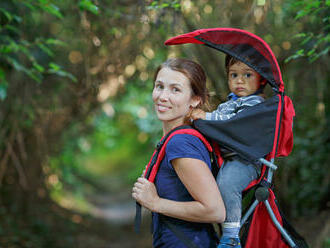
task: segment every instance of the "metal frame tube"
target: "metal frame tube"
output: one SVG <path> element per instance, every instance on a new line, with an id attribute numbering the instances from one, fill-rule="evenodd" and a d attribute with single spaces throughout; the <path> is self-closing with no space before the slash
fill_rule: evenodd
<path id="1" fill-rule="evenodd" d="M 286 231 L 281 225 L 276 218 L 276 217 L 267 199 L 265 202 L 264 202 L 268 212 L 272 220 L 276 227 L 281 233 L 282 235 L 288 243 L 289 243 L 290 247 L 295 248 L 297 247 L 293 240 L 291 238 Z"/>
<path id="2" fill-rule="evenodd" d="M 240 225 L 241 226 L 242 226 L 253 212 L 254 210 L 257 206 L 259 202 L 258 200 L 255 200 L 248 210 L 247 211 L 241 220 Z"/>
<path id="3" fill-rule="evenodd" d="M 298 247 L 294 242 L 287 232 L 281 225 L 277 219 L 270 205 L 268 200 L 264 201 L 266 208 L 275 226 L 280 232 L 283 237 L 288 243 L 292 248 L 298 248 Z M 267 176 L 267 182 L 271 184 L 273 176 L 273 171 L 277 169 L 277 166 L 272 162 L 274 162 L 274 158 L 273 158 L 269 161 L 263 158 L 260 158 L 259 161 L 266 165 L 269 168 Z M 253 212 L 259 203 L 260 202 L 256 199 L 247 211 L 241 220 L 240 226 L 241 225 L 242 226 Z"/>
<path id="4" fill-rule="evenodd" d="M 275 164 L 274 165 L 272 160 L 274 159 L 270 160 L 272 161 L 270 162 L 263 158 L 260 158 L 259 161 L 261 162 L 272 169 L 275 170 L 278 168 Z"/>

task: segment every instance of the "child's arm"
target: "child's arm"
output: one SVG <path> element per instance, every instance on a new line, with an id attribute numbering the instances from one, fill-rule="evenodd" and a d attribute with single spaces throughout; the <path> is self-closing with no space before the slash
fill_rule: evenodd
<path id="1" fill-rule="evenodd" d="M 190 118 L 194 120 L 198 119 L 202 119 L 205 120 L 206 114 L 202 109 L 193 109 L 190 115 Z"/>

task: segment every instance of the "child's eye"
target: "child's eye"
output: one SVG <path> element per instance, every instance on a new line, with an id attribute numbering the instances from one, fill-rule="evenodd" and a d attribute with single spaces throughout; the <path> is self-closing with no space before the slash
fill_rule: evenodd
<path id="1" fill-rule="evenodd" d="M 246 73 L 245 76 L 247 78 L 249 78 L 253 75 L 250 73 Z"/>
<path id="2" fill-rule="evenodd" d="M 231 73 L 230 76 L 232 78 L 236 78 L 237 77 L 237 73 Z"/>

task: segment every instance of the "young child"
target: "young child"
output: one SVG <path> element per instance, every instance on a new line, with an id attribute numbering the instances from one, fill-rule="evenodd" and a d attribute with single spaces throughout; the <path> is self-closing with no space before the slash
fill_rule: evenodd
<path id="1" fill-rule="evenodd" d="M 238 156 L 234 155 L 226 154 L 228 151 L 223 150 L 225 161 L 220 170 L 217 176 L 217 183 L 225 204 L 226 212 L 226 218 L 224 223 L 222 223 L 222 229 L 223 233 L 218 248 L 241 248 L 239 236 L 242 207 L 242 192 L 249 184 L 252 181 L 258 177 L 258 169 L 253 165 L 241 160 Z M 264 98 L 261 96 L 266 83 L 266 80 L 261 77 L 257 72 L 242 62 L 228 55 L 227 54 L 225 62 L 226 70 L 228 77 L 228 85 L 231 92 L 228 97 L 228 101 L 220 104 L 216 110 L 209 113 L 199 109 L 192 110 L 191 119 L 222 120 L 227 120 L 231 118 L 248 107 L 263 102 Z"/>

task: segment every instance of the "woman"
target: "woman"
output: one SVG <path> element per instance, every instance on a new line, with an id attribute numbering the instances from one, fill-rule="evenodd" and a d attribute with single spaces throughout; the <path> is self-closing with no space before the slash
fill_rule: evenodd
<path id="1" fill-rule="evenodd" d="M 208 151 L 204 145 L 197 137 L 187 134 L 177 134 L 171 138 L 166 147 L 166 154 L 161 164 L 154 184 L 141 176 L 134 185 L 132 193 L 133 198 L 143 206 L 153 212 L 153 247 L 159 247 L 176 248 L 185 247 L 184 242 L 174 234 L 164 222 L 163 217 L 178 229 L 198 247 L 216 247 L 215 233 L 210 222 L 222 223 L 225 217 L 225 208 L 217 186 L 211 171 L 211 164 Z M 201 66 L 190 60 L 176 58 L 168 60 L 157 69 L 152 96 L 157 117 L 162 123 L 164 135 L 174 128 L 183 125 L 189 124 L 189 115 L 192 109 L 200 106 L 207 101 L 206 76 Z"/>

